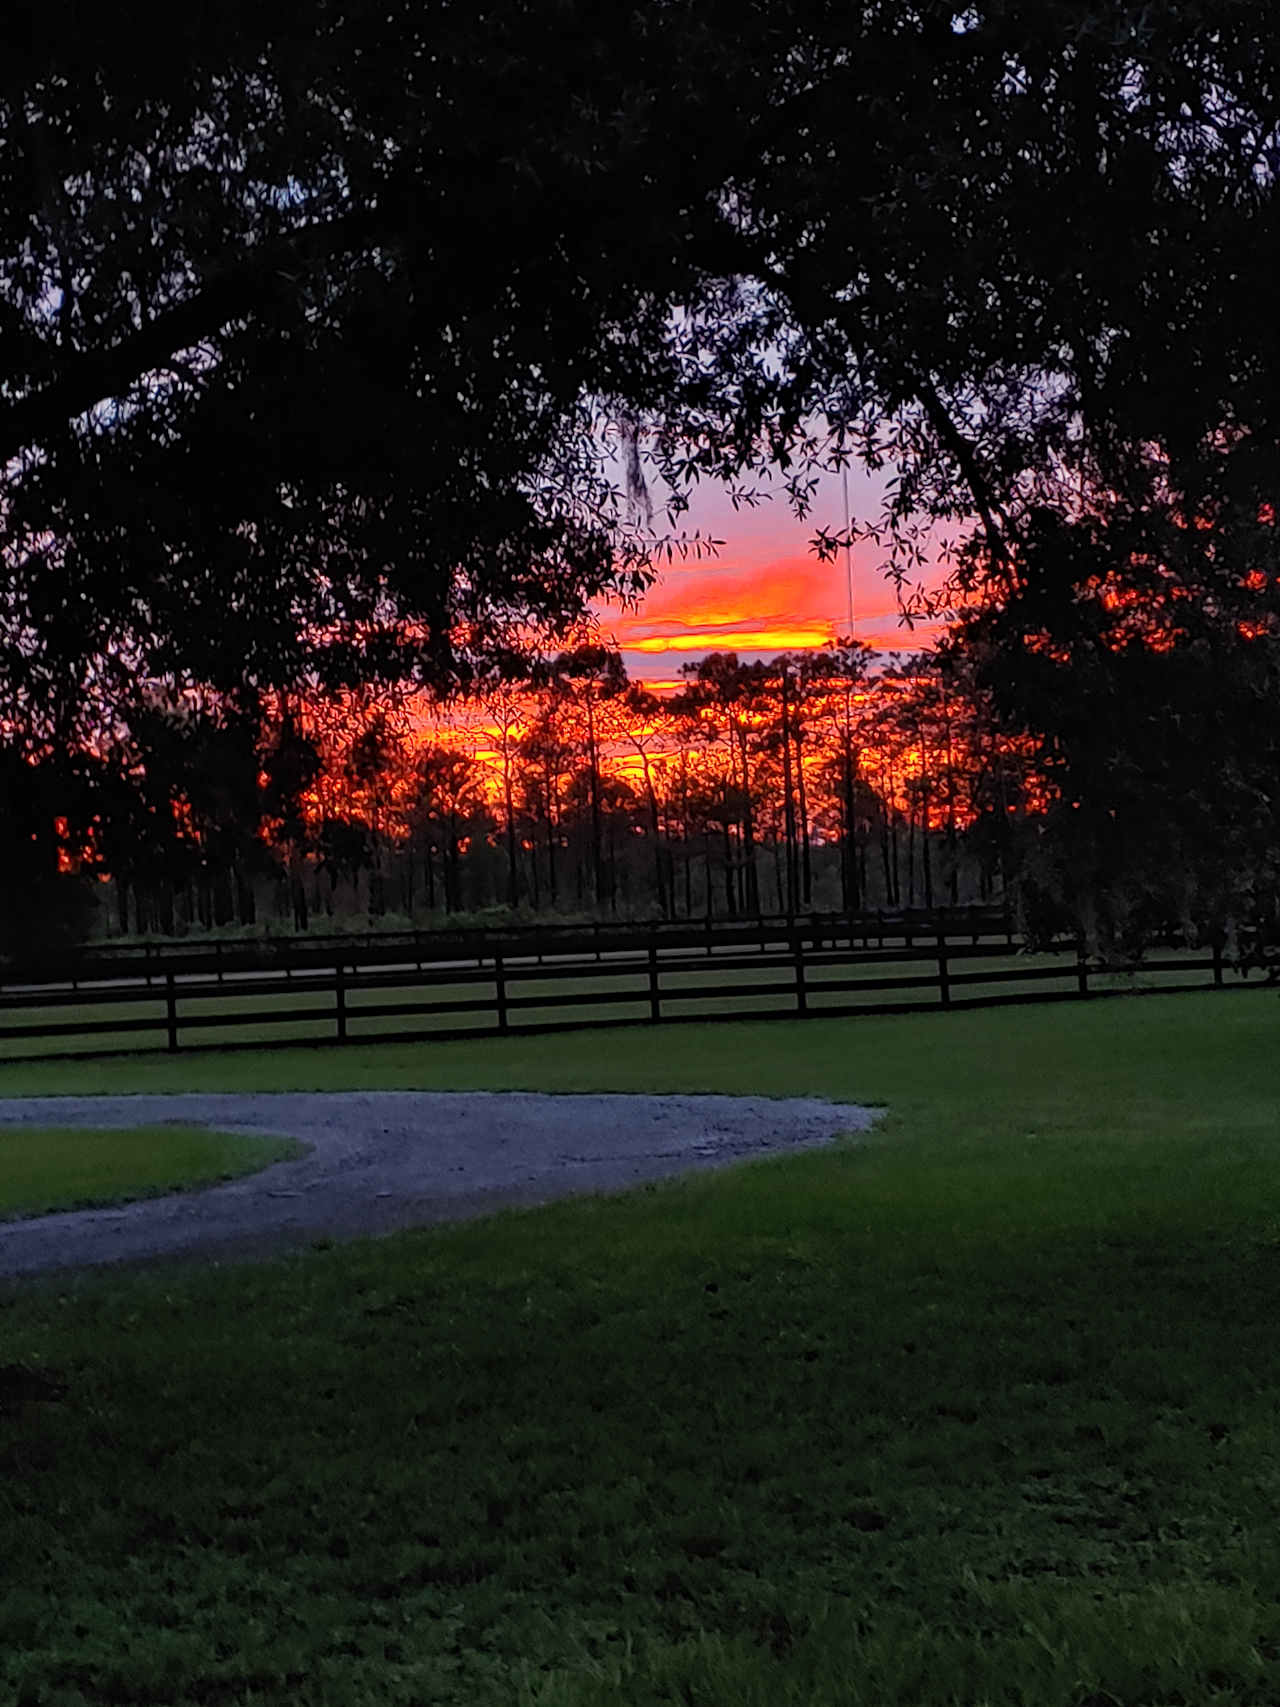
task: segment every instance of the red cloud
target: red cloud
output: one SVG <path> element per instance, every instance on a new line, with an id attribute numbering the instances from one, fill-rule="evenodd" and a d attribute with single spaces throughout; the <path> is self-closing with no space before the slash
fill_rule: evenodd
<path id="1" fill-rule="evenodd" d="M 846 575 L 843 563 L 822 563 L 810 555 L 779 557 L 756 567 L 717 564 L 674 565 L 648 594 L 638 612 L 602 612 L 603 627 L 611 631 L 622 651 L 645 655 L 703 653 L 714 650 L 775 652 L 827 645 L 835 634 L 848 632 Z M 855 558 L 855 635 L 878 648 L 916 649 L 932 635 L 899 628 L 894 590 Z"/>

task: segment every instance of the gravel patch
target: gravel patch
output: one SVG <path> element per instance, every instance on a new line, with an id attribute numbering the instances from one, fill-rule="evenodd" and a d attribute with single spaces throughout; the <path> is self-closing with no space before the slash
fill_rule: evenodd
<path id="1" fill-rule="evenodd" d="M 0 1225 L 0 1277 L 16 1277 L 64 1268 L 185 1256 L 220 1261 L 259 1257 L 313 1241 L 375 1235 L 578 1193 L 610 1190 L 679 1173 L 824 1144 L 843 1134 L 866 1131 L 876 1111 L 814 1099 L 658 1095 L 403 1092 L 148 1095 L 0 1099 L 0 1143 L 6 1125 L 125 1127 L 166 1123 L 204 1124 L 222 1131 L 292 1136 L 310 1146 L 308 1155 L 219 1186 L 111 1208 L 54 1214 Z"/>

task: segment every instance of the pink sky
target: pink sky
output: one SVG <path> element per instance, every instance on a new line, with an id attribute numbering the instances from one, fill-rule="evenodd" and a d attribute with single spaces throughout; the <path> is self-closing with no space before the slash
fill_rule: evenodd
<path id="1" fill-rule="evenodd" d="M 671 563 L 635 613 L 604 605 L 599 611 L 603 632 L 617 639 L 630 674 L 652 681 L 671 680 L 682 665 L 715 650 L 734 651 L 747 658 L 827 644 L 834 633 L 848 632 L 848 596 L 844 555 L 835 563 L 819 563 L 808 543 L 821 525 L 833 531 L 842 526 L 843 501 L 839 476 L 825 479 L 809 518 L 799 522 L 782 499 L 736 512 L 719 489 L 699 491 L 683 524 L 690 533 L 695 527 L 724 541 L 716 557 Z M 852 553 L 855 637 L 880 650 L 914 651 L 927 644 L 934 630 L 920 625 L 910 631 L 899 622 L 896 588 L 877 570 L 882 554 L 867 544 Z M 865 518 L 876 510 L 875 486 L 866 475 L 850 474 L 850 507 Z"/>

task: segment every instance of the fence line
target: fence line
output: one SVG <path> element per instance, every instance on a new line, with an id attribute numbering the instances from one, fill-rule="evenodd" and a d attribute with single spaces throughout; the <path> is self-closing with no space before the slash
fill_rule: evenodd
<path id="1" fill-rule="evenodd" d="M 723 947 L 751 943 L 767 953 L 768 945 L 789 942 L 797 931 L 817 946 L 829 941 L 880 947 L 900 938 L 908 947 L 942 927 L 953 936 L 1001 937 L 1012 947 L 1015 929 L 1002 909 L 973 907 L 849 914 L 812 912 L 797 916 L 764 914 L 751 917 L 558 925 L 546 922 L 498 927 L 317 936 L 85 945 L 56 959 L 0 967 L 0 990 L 58 983 L 74 990 L 87 983 L 134 981 L 156 986 L 171 971 L 178 977 L 206 976 L 216 981 L 264 970 L 283 974 L 328 970 L 340 957 L 348 966 L 413 965 L 419 969 L 440 962 L 474 961 L 478 967 L 492 963 L 496 953 L 509 960 L 605 959 L 625 954 L 645 954 L 651 942 L 668 951 L 684 948 L 714 954 Z"/>
<path id="2" fill-rule="evenodd" d="M 353 969 L 344 955 L 304 984 L 275 973 L 227 982 L 184 983 L 169 969 L 159 987 L 97 987 L 75 990 L 34 990 L 0 995 L 0 1060 L 82 1059 L 105 1054 L 392 1041 L 413 1042 L 601 1028 L 625 1024 L 779 1018 L 860 1017 L 1130 993 L 1116 976 L 1170 977 L 1178 980 L 1134 993 L 1224 988 L 1221 951 L 1151 959 L 1124 970 L 1091 962 L 1077 943 L 1046 955 L 1010 954 L 1006 945 L 956 940 L 939 928 L 927 944 L 884 948 L 815 946 L 812 934 L 793 928 L 791 937 L 762 951 L 739 945 L 710 959 L 700 954 L 664 955 L 655 939 L 641 958 L 609 962 L 513 962 L 497 949 L 489 966 Z M 12 1044 L 108 1040 L 116 1042 L 101 1049 L 10 1052 Z M 304 1037 L 271 1035 L 282 1027 L 312 1027 Z M 217 1035 L 234 1029 L 251 1035 L 223 1041 Z M 421 1021 L 416 1029 L 386 1022 Z"/>

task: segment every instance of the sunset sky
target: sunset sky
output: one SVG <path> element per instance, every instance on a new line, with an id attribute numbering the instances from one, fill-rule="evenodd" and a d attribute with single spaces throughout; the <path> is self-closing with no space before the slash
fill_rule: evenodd
<path id="1" fill-rule="evenodd" d="M 698 491 L 683 524 L 690 533 L 695 527 L 724 542 L 716 557 L 670 564 L 636 613 L 612 605 L 598 608 L 604 634 L 615 636 L 630 674 L 658 685 L 675 678 L 680 666 L 715 650 L 731 650 L 748 659 L 826 644 L 834 632 L 847 632 L 848 596 L 843 552 L 837 563 L 820 563 L 808 545 L 818 527 L 841 528 L 844 506 L 839 476 L 825 479 L 809 519 L 798 521 L 782 497 L 737 513 L 718 487 Z M 900 623 L 895 587 L 877 570 L 882 554 L 867 544 L 853 552 L 854 634 L 878 650 L 916 651 L 928 643 L 935 630 L 919 625 L 910 631 Z M 878 511 L 877 486 L 870 476 L 851 471 L 849 485 L 851 509 L 864 519 Z"/>

